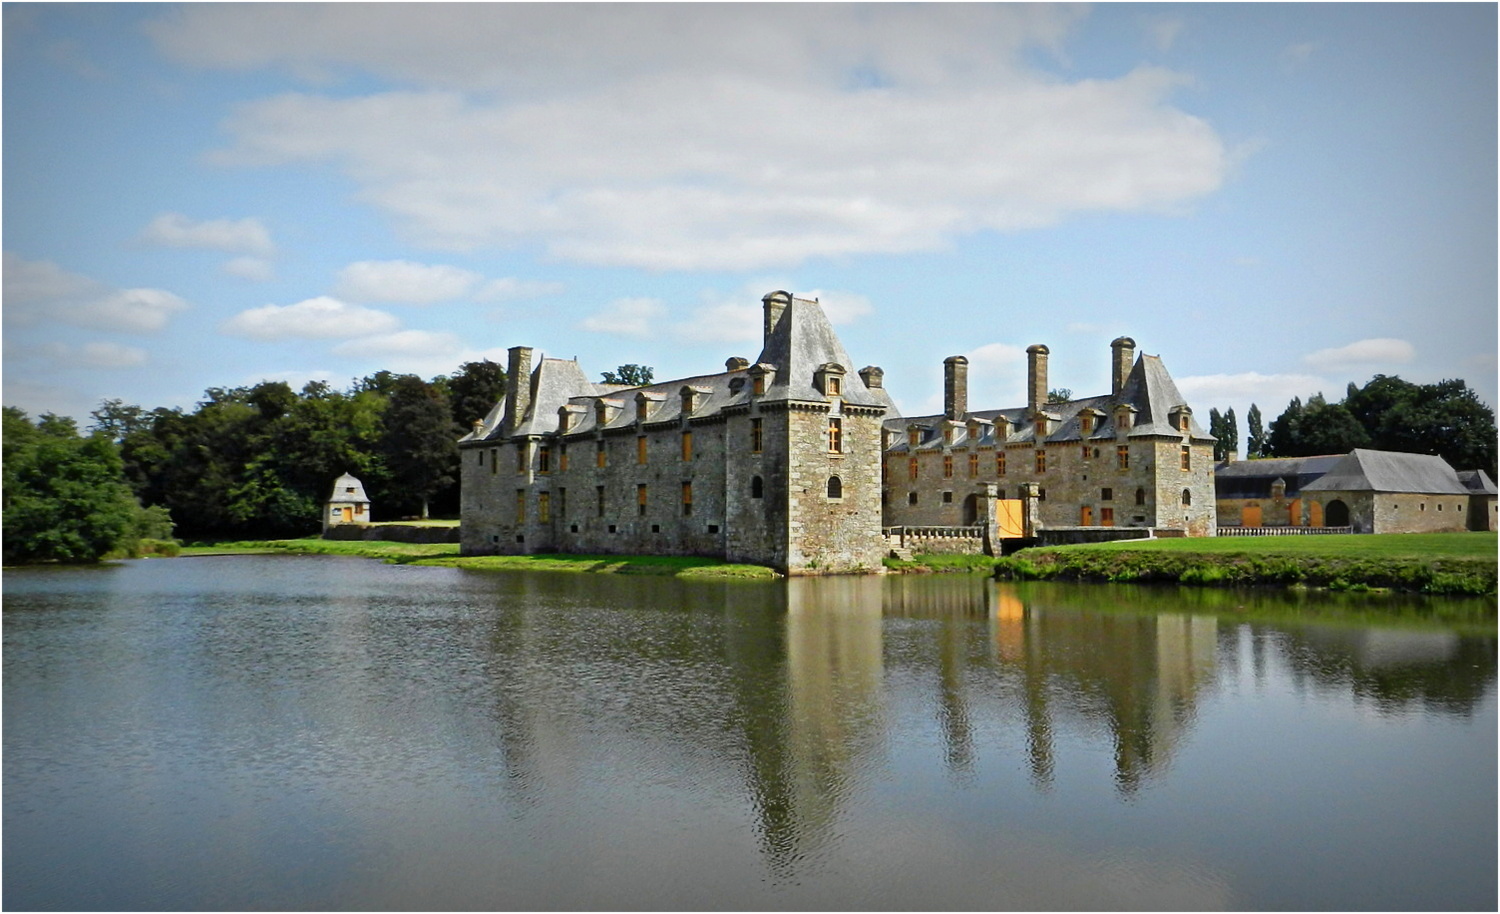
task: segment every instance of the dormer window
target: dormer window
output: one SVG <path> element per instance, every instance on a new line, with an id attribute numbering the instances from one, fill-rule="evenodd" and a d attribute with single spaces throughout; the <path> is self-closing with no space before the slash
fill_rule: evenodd
<path id="1" fill-rule="evenodd" d="M 846 371 L 842 365 L 830 362 L 822 365 L 815 371 L 814 382 L 815 386 L 827 397 L 834 397 L 841 396 L 843 377 Z"/>
<path id="2" fill-rule="evenodd" d="M 1130 429 L 1133 424 L 1132 416 L 1136 410 L 1131 406 L 1127 404 L 1121 404 L 1115 408 L 1114 418 L 1117 431 L 1125 431 Z"/>
<path id="3" fill-rule="evenodd" d="M 696 394 L 690 387 L 685 386 L 680 390 L 681 404 L 681 413 L 685 417 L 691 414 L 695 408 Z"/>
<path id="4" fill-rule="evenodd" d="M 1049 430 L 1048 417 L 1044 414 L 1038 414 L 1035 418 L 1035 431 L 1036 437 L 1041 438 L 1047 436 Z"/>
<path id="5" fill-rule="evenodd" d="M 916 447 L 920 444 L 921 436 L 921 430 L 916 427 L 908 428 L 908 443 L 910 447 Z"/>
<path id="6" fill-rule="evenodd" d="M 764 363 L 760 363 L 750 367 L 749 372 L 753 396 L 763 396 L 771 380 L 770 376 L 774 373 L 774 366 Z"/>
<path id="7" fill-rule="evenodd" d="M 1093 429 L 1093 416 L 1087 413 L 1080 414 L 1080 433 L 1084 435 L 1092 434 Z"/>
<path id="8" fill-rule="evenodd" d="M 1007 440 L 1010 434 L 1010 421 L 1006 416 L 996 416 L 995 423 L 995 435 L 997 443 L 1002 443 Z"/>
<path id="9" fill-rule="evenodd" d="M 567 406 L 558 408 L 558 429 L 559 433 L 565 433 L 570 429 L 571 421 L 571 414 Z"/>

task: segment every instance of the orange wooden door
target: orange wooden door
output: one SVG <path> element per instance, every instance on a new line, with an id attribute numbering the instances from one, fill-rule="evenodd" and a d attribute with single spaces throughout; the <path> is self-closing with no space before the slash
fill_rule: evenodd
<path id="1" fill-rule="evenodd" d="M 1247 527 L 1258 527 L 1262 526 L 1262 508 L 1258 505 L 1247 505 L 1242 510 L 1242 526 Z"/>
<path id="2" fill-rule="evenodd" d="M 996 520 L 1001 538 L 1019 538 L 1024 536 L 1023 515 L 1023 502 L 1018 499 L 1002 499 L 996 501 Z"/>

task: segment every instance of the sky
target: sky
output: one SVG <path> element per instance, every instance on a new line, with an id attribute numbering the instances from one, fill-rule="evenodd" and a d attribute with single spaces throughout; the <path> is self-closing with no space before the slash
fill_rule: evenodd
<path id="1" fill-rule="evenodd" d="M 972 409 L 1024 405 L 1027 345 L 1050 347 L 1050 385 L 1084 397 L 1109 392 L 1110 341 L 1123 334 L 1163 361 L 1197 415 L 1233 407 L 1242 427 L 1252 401 L 1271 422 L 1293 396 L 1338 399 L 1379 372 L 1421 383 L 1463 377 L 1491 407 L 1497 402 L 1497 7 L 1492 4 L 843 5 L 627 4 L 5 4 L 3 10 L 3 404 L 88 419 L 103 400 L 192 409 L 208 388 L 322 380 L 339 389 L 381 369 L 433 377 L 520 345 L 579 362 L 590 377 L 628 362 L 653 366 L 658 381 L 706 373 L 760 350 L 760 297 L 775 289 L 820 299 L 858 368 L 877 364 L 904 415 L 940 412 L 944 357 L 968 356 Z"/>

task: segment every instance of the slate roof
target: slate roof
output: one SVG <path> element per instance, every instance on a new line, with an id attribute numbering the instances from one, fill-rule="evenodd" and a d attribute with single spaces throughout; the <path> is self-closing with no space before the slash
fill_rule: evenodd
<path id="1" fill-rule="evenodd" d="M 1341 459 L 1320 478 L 1304 487 L 1303 491 L 1356 491 L 1472 495 L 1449 464 L 1439 456 L 1359 449 L 1355 449 Z"/>
<path id="2" fill-rule="evenodd" d="M 682 415 L 682 388 L 691 387 L 696 397 L 690 419 L 705 419 L 732 407 L 747 406 L 751 399 L 752 369 L 760 367 L 770 372 L 764 394 L 755 398 L 761 402 L 804 401 L 825 404 L 829 400 L 814 387 L 815 372 L 830 362 L 844 368 L 840 396 L 846 404 L 879 408 L 895 413 L 895 405 L 884 388 L 867 388 L 841 344 L 818 301 L 792 298 L 764 343 L 761 353 L 747 367 L 632 387 L 589 382 L 575 360 L 543 358 L 532 373 L 530 406 L 515 426 L 515 435 L 544 435 L 559 431 L 559 409 L 568 406 L 573 417 L 566 435 L 573 436 L 598 431 L 597 401 L 602 400 L 608 408 L 604 424 L 605 430 L 634 427 L 639 408 L 645 407 L 645 424 L 680 422 Z M 460 444 L 502 439 L 505 404 L 503 400 L 494 407 L 476 430 L 460 439 Z"/>
<path id="3" fill-rule="evenodd" d="M 1496 484 L 1483 469 L 1475 470 L 1458 471 L 1457 476 L 1460 481 L 1472 494 L 1497 495 Z"/>
<path id="4" fill-rule="evenodd" d="M 328 503 L 369 503 L 369 499 L 366 494 L 361 481 L 346 472 L 335 480 L 332 493 L 328 499 Z M 350 488 L 354 491 L 345 491 Z"/>
<path id="5" fill-rule="evenodd" d="M 1215 467 L 1215 481 L 1216 499 L 1270 498 L 1272 486 L 1278 478 L 1286 484 L 1285 495 L 1295 498 L 1305 487 L 1325 474 L 1347 455 L 1340 454 L 1291 458 L 1270 458 L 1222 463 Z"/>
<path id="6" fill-rule="evenodd" d="M 1143 354 L 1138 357 L 1119 396 L 1105 395 L 1044 404 L 1039 409 L 1050 418 L 1051 429 L 1044 439 L 1047 444 L 1084 441 L 1080 414 L 1089 409 L 1099 411 L 1087 440 L 1113 440 L 1116 436 L 1114 408 L 1122 403 L 1135 408 L 1126 438 L 1154 436 L 1178 437 L 1182 432 L 1171 423 L 1171 413 L 1176 407 L 1188 405 L 1159 357 Z M 1005 409 L 969 411 L 961 421 L 980 420 L 979 436 L 976 442 L 969 441 L 967 426 L 955 430 L 952 446 L 975 444 L 986 446 L 1023 444 L 1036 441 L 1036 429 L 1026 406 Z M 887 450 L 894 452 L 908 450 L 907 430 L 912 426 L 923 426 L 926 430 L 917 450 L 941 449 L 944 445 L 940 431 L 948 420 L 944 413 L 930 416 L 888 419 L 884 427 L 903 436 Z M 1189 433 L 1193 441 L 1208 442 L 1214 441 L 1190 414 Z M 1003 440 L 996 439 L 995 421 L 1002 417 L 1009 421 L 1010 430 Z"/>

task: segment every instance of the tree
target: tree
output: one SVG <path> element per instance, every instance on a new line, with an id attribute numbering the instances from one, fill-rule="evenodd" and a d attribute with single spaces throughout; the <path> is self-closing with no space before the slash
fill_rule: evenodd
<path id="1" fill-rule="evenodd" d="M 1394 376 L 1377 375 L 1361 389 L 1351 386 L 1345 404 L 1352 416 L 1364 427 L 1370 438 L 1370 446 L 1378 449 L 1439 455 L 1457 470 L 1484 469 L 1493 477 L 1496 473 L 1496 428 L 1494 410 L 1483 403 L 1461 379 L 1450 379 L 1427 385 L 1417 385 Z"/>
<path id="2" fill-rule="evenodd" d="M 1300 423 L 1305 409 L 1299 397 L 1294 397 L 1280 416 L 1271 423 L 1266 439 L 1268 456 L 1281 457 L 1299 456 L 1301 438 Z"/>
<path id="3" fill-rule="evenodd" d="M 433 382 L 445 387 L 450 400 L 453 416 L 453 425 L 457 436 L 468 434 L 472 429 L 475 421 L 482 420 L 505 395 L 506 380 L 505 371 L 498 363 L 487 360 L 464 363 L 451 378 L 438 378 Z"/>
<path id="4" fill-rule="evenodd" d="M 399 504 L 420 507 L 422 517 L 427 518 L 430 497 L 453 482 L 457 469 L 457 446 L 452 431 L 452 412 L 446 396 L 439 388 L 412 375 L 399 377 L 392 386 L 390 400 L 385 411 L 381 449 L 391 476 L 392 494 Z"/>
<path id="5" fill-rule="evenodd" d="M 4 485 L 3 500 L 3 550 L 5 563 L 57 561 L 68 563 L 91 563 L 126 544 L 141 512 L 124 478 L 119 449 L 104 431 L 81 437 L 73 420 L 45 413 L 34 425 L 23 411 L 8 406 L 4 409 L 3 442 Z"/>
<path id="6" fill-rule="evenodd" d="M 1309 456 L 1346 453 L 1354 449 L 1369 446 L 1370 438 L 1365 429 L 1343 404 L 1327 404 L 1320 395 L 1306 406 L 1300 422 L 1299 432 L 1298 453 L 1285 456 Z"/>
<path id="7" fill-rule="evenodd" d="M 1225 460 L 1225 455 L 1223 427 L 1223 417 L 1217 408 L 1211 408 L 1209 415 L 1209 434 L 1215 438 L 1214 453 L 1215 462 Z"/>
<path id="8" fill-rule="evenodd" d="M 1267 440 L 1263 425 L 1262 415 L 1257 405 L 1252 403 L 1247 415 L 1247 429 L 1248 433 L 1246 458 L 1250 459 L 1267 456 Z"/>
<path id="9" fill-rule="evenodd" d="M 1232 455 L 1238 454 L 1239 448 L 1239 437 L 1237 419 L 1232 407 L 1225 412 L 1222 421 L 1222 434 L 1221 439 L 1224 447 L 1225 459 Z"/>
<path id="10" fill-rule="evenodd" d="M 606 371 L 602 373 L 602 379 L 604 383 L 625 385 L 634 387 L 647 386 L 653 381 L 654 371 L 651 367 L 634 364 L 622 364 L 614 371 Z"/>
<path id="11" fill-rule="evenodd" d="M 1046 403 L 1051 404 L 1066 403 L 1072 400 L 1073 396 L 1072 390 L 1067 388 L 1058 388 L 1049 390 Z"/>

